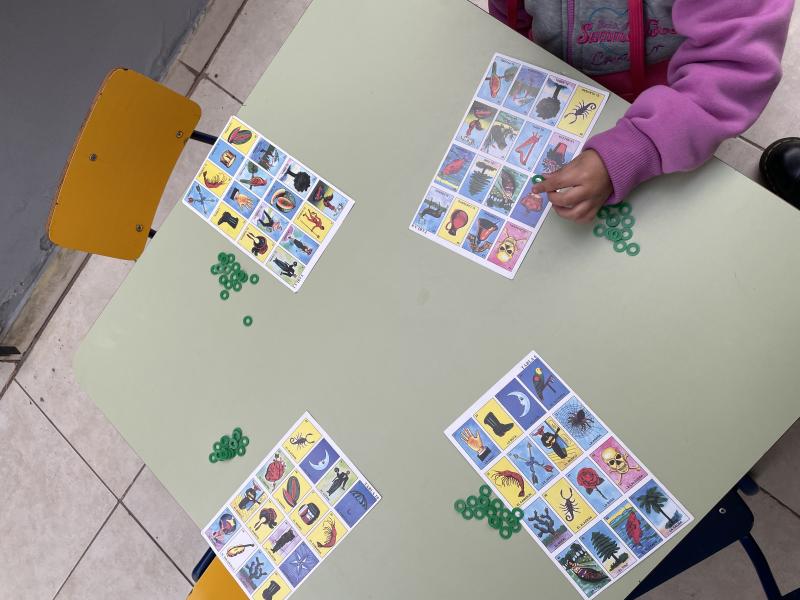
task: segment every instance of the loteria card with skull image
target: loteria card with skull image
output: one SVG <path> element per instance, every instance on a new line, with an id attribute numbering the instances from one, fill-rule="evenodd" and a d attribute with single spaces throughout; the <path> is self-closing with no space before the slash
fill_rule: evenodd
<path id="1" fill-rule="evenodd" d="M 214 144 L 184 196 L 183 203 L 221 234 L 243 254 L 251 259 L 259 273 L 269 274 L 296 293 L 322 255 L 354 204 L 353 200 L 238 118 L 231 117 L 218 141 Z"/>
<path id="2" fill-rule="evenodd" d="M 203 530 L 206 540 L 248 597 L 256 600 L 289 598 L 333 552 L 382 498 L 330 436 L 308 413 L 304 413 L 268 453 Z M 336 598 L 342 594 L 334 590 L 329 590 Z"/>
<path id="3" fill-rule="evenodd" d="M 418 207 L 409 228 L 419 235 L 509 279 L 514 278 L 551 208 L 545 194 L 533 194 L 534 176 L 552 172 L 564 166 L 580 151 L 607 99 L 607 93 L 546 70 L 495 53 L 487 69 L 475 71 L 477 86 L 455 133 L 447 142 L 442 160 L 431 166 L 434 176 L 422 202 Z"/>
<path id="4" fill-rule="evenodd" d="M 530 352 L 456 419 L 444 433 L 457 450 L 508 508 L 521 508 L 525 529 L 582 598 L 595 597 L 630 572 L 635 572 L 638 563 L 692 521 L 692 516 L 669 489 L 634 455 L 596 411 L 538 354 Z"/>

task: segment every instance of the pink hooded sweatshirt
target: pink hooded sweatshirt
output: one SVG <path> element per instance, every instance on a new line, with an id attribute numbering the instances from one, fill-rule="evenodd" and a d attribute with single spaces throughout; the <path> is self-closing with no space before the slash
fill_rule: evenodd
<path id="1" fill-rule="evenodd" d="M 584 148 L 595 150 L 603 160 L 614 188 L 608 203 L 619 203 L 640 183 L 664 173 L 693 170 L 709 159 L 722 141 L 745 131 L 762 112 L 781 77 L 780 60 L 786 40 L 794 0 L 646 0 L 561 0 L 489 0 L 492 14 L 634 103 L 614 127 L 590 138 Z"/>

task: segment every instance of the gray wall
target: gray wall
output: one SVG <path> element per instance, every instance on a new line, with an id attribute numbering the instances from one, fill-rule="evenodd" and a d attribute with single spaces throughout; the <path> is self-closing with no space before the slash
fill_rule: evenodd
<path id="1" fill-rule="evenodd" d="M 161 75 L 208 0 L 0 0 L 0 334 L 11 321 L 51 251 L 45 228 L 50 206 L 65 162 L 94 94 L 109 69 L 118 66 L 126 66 L 155 78 Z M 127 173 L 123 177 L 136 178 L 143 174 Z"/>

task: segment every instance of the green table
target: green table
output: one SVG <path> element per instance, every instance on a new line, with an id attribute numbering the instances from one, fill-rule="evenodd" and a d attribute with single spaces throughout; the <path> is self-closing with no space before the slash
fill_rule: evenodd
<path id="1" fill-rule="evenodd" d="M 526 534 L 504 542 L 482 525 L 464 522 L 452 510 L 452 501 L 477 488 L 479 479 L 441 431 L 531 348 L 539 351 L 699 519 L 797 418 L 796 358 L 800 353 L 800 213 L 714 159 L 696 173 L 659 178 L 635 192 L 636 237 L 643 249 L 636 259 L 617 254 L 587 228 L 550 216 L 514 281 L 509 281 L 421 238 L 406 228 L 490 58 L 495 50 L 582 79 L 575 71 L 462 0 L 316 0 L 246 102 L 240 115 L 356 199 L 355 207 L 301 291 L 295 295 L 268 277 L 222 304 L 208 268 L 225 242 L 183 205 L 176 208 L 83 343 L 75 360 L 77 379 L 198 525 L 206 522 L 304 409 L 309 409 L 383 495 L 383 501 L 300 590 L 298 597 L 404 598 L 577 597 L 565 579 Z M 245 458 L 212 467 L 207 460 L 210 443 L 240 424 L 252 440 Z M 605 592 L 603 599 L 623 598 L 673 545 L 675 539 Z M 598 123 L 598 131 L 613 125 L 626 103 L 613 97 Z M 256 319 L 251 329 L 240 324 L 245 313 Z"/>

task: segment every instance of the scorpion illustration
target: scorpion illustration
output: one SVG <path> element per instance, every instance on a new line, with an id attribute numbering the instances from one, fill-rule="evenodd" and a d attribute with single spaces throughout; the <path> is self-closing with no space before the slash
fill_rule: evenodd
<path id="1" fill-rule="evenodd" d="M 298 448 L 304 448 L 309 445 L 313 443 L 312 436 L 314 434 L 308 434 L 300 435 L 290 437 L 290 443 Z"/>
<path id="2" fill-rule="evenodd" d="M 570 124 L 574 124 L 578 118 L 584 119 L 588 117 L 590 112 L 596 109 L 597 107 L 596 103 L 593 102 L 587 103 L 580 101 L 578 105 L 570 112 L 565 115 L 572 117 Z"/>
<path id="3" fill-rule="evenodd" d="M 564 511 L 565 517 L 564 517 L 567 522 L 571 522 L 574 518 L 576 513 L 580 512 L 580 511 L 576 503 L 573 499 L 573 490 L 570 488 L 568 497 L 564 497 L 563 490 L 560 490 L 560 495 L 563 501 L 561 505 L 562 510 Z"/>

